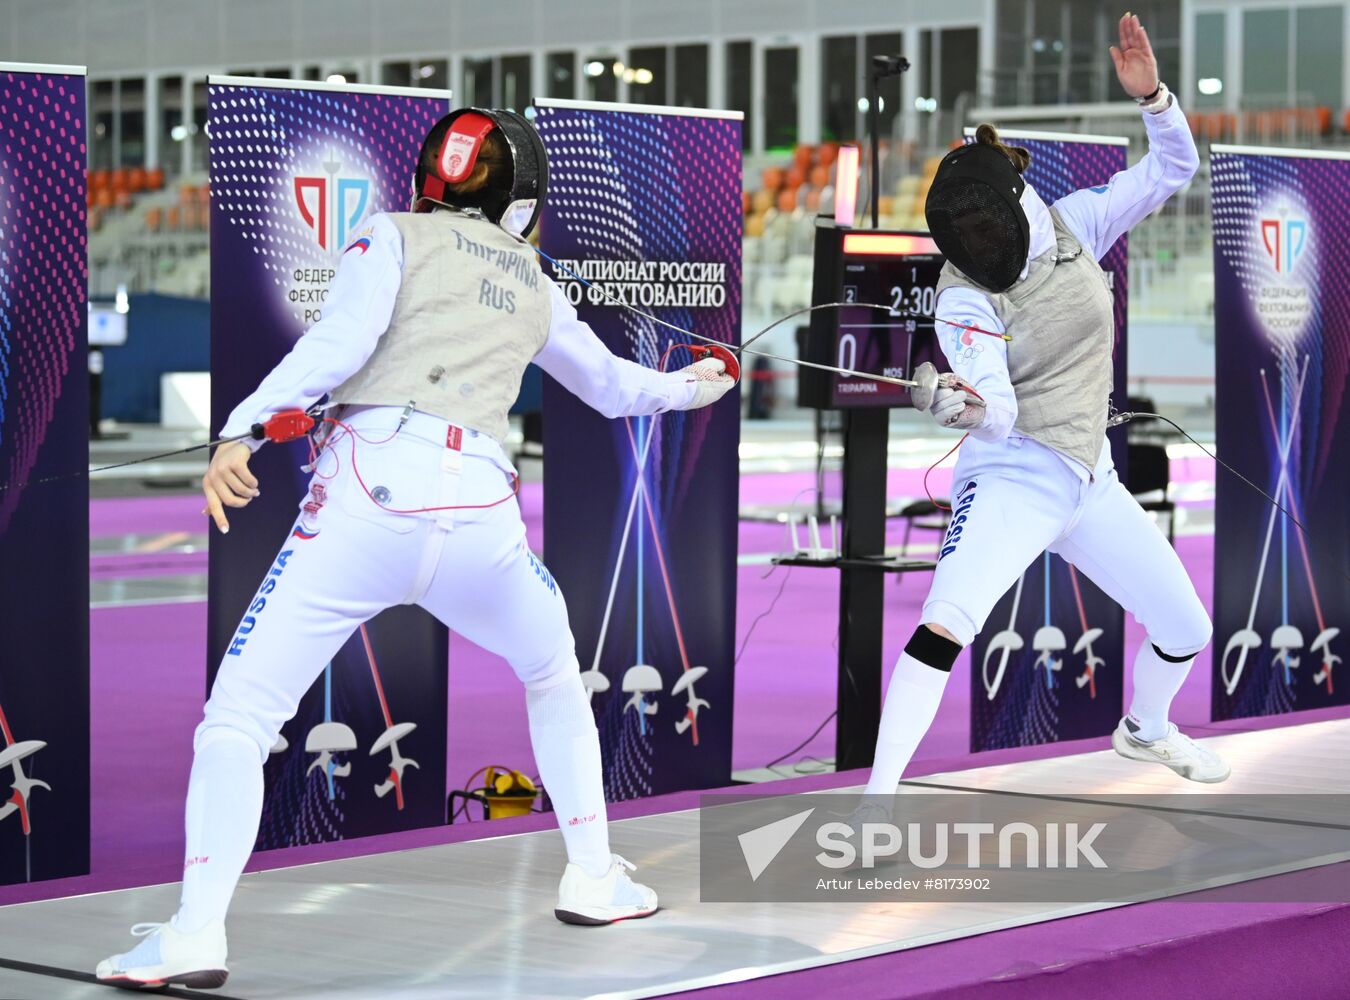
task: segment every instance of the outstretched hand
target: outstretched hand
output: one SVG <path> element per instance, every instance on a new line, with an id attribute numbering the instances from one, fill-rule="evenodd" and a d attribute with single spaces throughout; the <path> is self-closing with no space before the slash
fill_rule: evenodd
<path id="1" fill-rule="evenodd" d="M 1159 83 L 1157 63 L 1146 32 L 1137 16 L 1127 13 L 1119 22 L 1120 46 L 1111 46 L 1110 51 L 1120 83 L 1127 94 L 1133 98 L 1147 97 L 1156 91 Z"/>

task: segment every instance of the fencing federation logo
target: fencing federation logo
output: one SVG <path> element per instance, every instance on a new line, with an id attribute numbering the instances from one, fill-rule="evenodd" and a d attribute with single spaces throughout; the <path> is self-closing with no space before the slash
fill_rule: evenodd
<path id="1" fill-rule="evenodd" d="M 1268 217 L 1259 220 L 1262 244 L 1277 273 L 1287 275 L 1292 273 L 1306 246 L 1308 233 L 1307 219 L 1295 217 L 1280 218 Z"/>
<path id="2" fill-rule="evenodd" d="M 347 247 L 349 236 L 362 223 L 370 202 L 371 178 L 342 172 L 345 164 L 331 153 L 321 164 L 323 173 L 296 174 L 293 178 L 293 191 L 298 214 L 320 247 L 331 254 Z"/>

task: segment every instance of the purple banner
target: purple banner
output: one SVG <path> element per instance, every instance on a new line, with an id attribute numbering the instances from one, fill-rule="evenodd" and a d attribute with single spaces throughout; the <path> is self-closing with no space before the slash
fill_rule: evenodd
<path id="1" fill-rule="evenodd" d="M 209 93 L 212 302 L 212 427 L 216 429 L 322 314 L 324 298 L 339 256 L 370 214 L 407 209 L 417 153 L 428 129 L 449 110 L 446 95 L 352 91 L 320 85 L 302 88 L 212 80 Z M 444 823 L 448 634 L 432 616 L 413 606 L 384 611 L 358 630 L 328 665 L 314 664 L 316 680 L 267 765 L 267 793 L 257 847 L 269 849 Z M 210 679 L 263 578 L 291 531 L 308 484 L 306 441 L 268 445 L 259 450 L 250 465 L 264 488 L 246 509 L 230 511 L 231 534 L 212 533 L 210 550 L 208 671 Z M 404 770 L 404 757 L 418 764 Z"/>
<path id="2" fill-rule="evenodd" d="M 1218 454 L 1286 507 L 1293 518 L 1221 469 L 1216 474 L 1215 580 L 1212 711 L 1215 720 L 1273 714 L 1350 703 L 1350 681 L 1339 671 L 1345 640 L 1339 635 L 1350 606 L 1350 519 L 1345 502 L 1350 492 L 1350 447 L 1346 387 L 1350 353 L 1350 156 L 1215 147 L 1211 151 L 1214 246 Z M 1309 529 L 1310 539 L 1293 523 L 1294 517 Z"/>
<path id="3" fill-rule="evenodd" d="M 607 420 L 546 378 L 544 400 L 546 558 L 567 597 L 571 623 L 601 736 L 610 801 L 729 783 L 731 754 L 738 485 L 739 391 L 711 407 L 650 418 Z M 723 343 L 736 344 L 741 332 L 742 124 L 738 117 L 543 101 L 535 119 L 550 155 L 550 189 L 541 222 L 541 246 L 563 266 L 544 265 L 611 351 L 650 367 L 677 368 L 689 363 L 688 337 L 617 304 L 623 302 L 659 320 Z"/>
<path id="4" fill-rule="evenodd" d="M 88 432 L 85 81 L 83 71 L 0 66 L 0 293 L 0 508 L 0 577 L 6 585 L 0 616 L 4 645 L 0 660 L 0 884 L 85 874 L 89 869 L 89 539 Z M 43 484 L 44 477 L 74 476 Z"/>
<path id="5" fill-rule="evenodd" d="M 972 645 L 971 752 L 1106 735 L 1119 723 L 1123 702 L 1124 612 L 1085 576 L 1056 555 L 1045 553 L 1028 568 L 1015 586 L 997 603 L 984 629 Z M 1078 189 L 1103 184 L 1128 165 L 1124 139 L 1060 139 L 1044 134 L 1001 132 L 1001 136 L 1029 149 L 1033 159 L 1025 177 L 1048 205 Z M 1112 285 L 1115 303 L 1114 403 L 1123 410 L 1127 393 L 1127 236 L 1123 236 L 1100 261 Z M 1108 434 L 1116 467 L 1121 479 L 1127 481 L 1125 432 L 1123 427 Z"/>

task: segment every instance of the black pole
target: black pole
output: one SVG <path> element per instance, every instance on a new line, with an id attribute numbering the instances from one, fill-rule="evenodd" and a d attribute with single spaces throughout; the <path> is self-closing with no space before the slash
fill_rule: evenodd
<path id="1" fill-rule="evenodd" d="M 871 145 L 871 174 L 869 188 L 871 207 L 871 224 L 873 229 L 879 229 L 879 192 L 877 187 L 879 174 L 879 115 L 878 111 L 880 75 L 875 67 L 869 75 L 869 129 Z"/>
<path id="2" fill-rule="evenodd" d="M 870 71 L 868 75 L 869 105 L 869 130 L 872 149 L 871 160 L 871 179 L 869 188 L 872 228 L 879 229 L 879 102 L 879 83 L 881 79 L 897 76 L 909 69 L 909 62 L 904 56 L 872 56 Z"/>

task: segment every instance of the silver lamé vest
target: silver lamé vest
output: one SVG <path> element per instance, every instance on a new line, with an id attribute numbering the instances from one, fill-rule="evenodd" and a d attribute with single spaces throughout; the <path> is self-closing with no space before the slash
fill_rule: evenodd
<path id="1" fill-rule="evenodd" d="M 407 406 L 487 434 L 504 444 L 508 429 L 508 411 L 518 394 L 524 369 L 547 341 L 551 318 L 549 287 L 532 249 L 484 218 L 445 211 L 419 214 L 395 213 L 388 215 L 403 237 L 402 280 L 389 326 L 364 366 L 329 395 L 332 403 Z"/>
<path id="2" fill-rule="evenodd" d="M 944 265 L 937 288 L 938 294 L 950 287 L 965 287 L 986 295 L 1012 340 L 1007 346 L 1008 368 L 1019 412 L 1013 430 L 1047 446 L 1093 470 L 1103 448 L 1113 377 L 1112 353 L 1114 341 L 1113 299 L 1105 272 L 1064 225 L 1057 211 L 1051 208 L 1057 247 L 1030 261 L 1027 277 L 1003 293 L 992 293 L 969 280 L 949 263 Z M 1056 256 L 1071 256 L 1079 250 L 1077 258 L 1056 263 Z"/>

